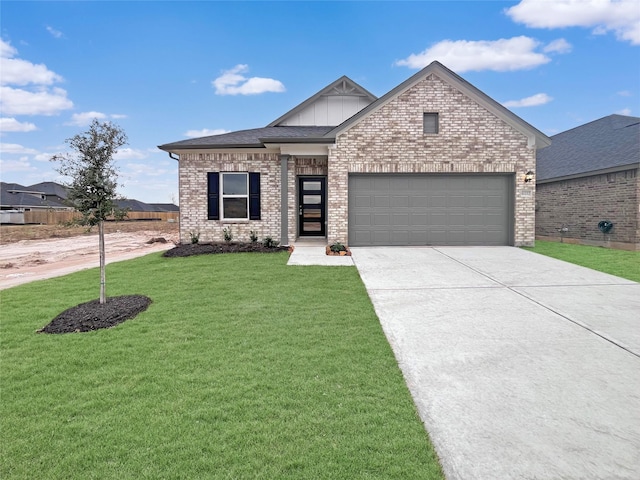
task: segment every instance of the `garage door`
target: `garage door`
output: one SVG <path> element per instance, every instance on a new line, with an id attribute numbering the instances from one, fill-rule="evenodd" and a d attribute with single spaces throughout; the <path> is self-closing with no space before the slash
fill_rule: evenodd
<path id="1" fill-rule="evenodd" d="M 513 175 L 382 174 L 354 174 L 349 177 L 349 245 L 354 246 L 388 245 L 513 245 Z"/>

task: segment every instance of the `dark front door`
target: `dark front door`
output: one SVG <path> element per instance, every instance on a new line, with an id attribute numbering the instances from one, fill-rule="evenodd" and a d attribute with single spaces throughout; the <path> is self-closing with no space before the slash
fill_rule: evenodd
<path id="1" fill-rule="evenodd" d="M 299 177 L 299 218 L 298 222 L 299 228 L 299 236 L 326 236 L 326 177 Z"/>

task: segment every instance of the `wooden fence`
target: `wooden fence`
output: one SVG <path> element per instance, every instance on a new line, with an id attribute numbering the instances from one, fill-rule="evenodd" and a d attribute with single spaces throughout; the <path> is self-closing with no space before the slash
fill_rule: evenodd
<path id="1" fill-rule="evenodd" d="M 24 211 L 24 220 L 25 224 L 41 224 L 54 225 L 68 223 L 81 216 L 78 212 L 72 211 L 38 210 Z M 179 212 L 139 212 L 129 211 L 124 221 L 171 221 L 178 222 L 179 218 Z"/>

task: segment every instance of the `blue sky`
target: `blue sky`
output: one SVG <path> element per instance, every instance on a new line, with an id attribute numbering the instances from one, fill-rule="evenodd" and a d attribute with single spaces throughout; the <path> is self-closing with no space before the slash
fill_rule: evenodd
<path id="1" fill-rule="evenodd" d="M 552 135 L 614 113 L 640 117 L 640 3 L 636 0 L 526 0 L 514 1 L 310 2 L 217 2 L 123 1 L 63 2 L 1 1 L 0 6 L 1 29 L 0 172 L 2 181 L 29 185 L 43 181 L 61 181 L 48 158 L 65 150 L 65 139 L 86 130 L 92 118 L 115 122 L 126 131 L 130 144 L 116 155 L 122 195 L 147 202 L 178 202 L 177 163 L 156 146 L 192 137 L 264 126 L 344 74 L 379 97 L 436 59 L 546 134 Z"/>

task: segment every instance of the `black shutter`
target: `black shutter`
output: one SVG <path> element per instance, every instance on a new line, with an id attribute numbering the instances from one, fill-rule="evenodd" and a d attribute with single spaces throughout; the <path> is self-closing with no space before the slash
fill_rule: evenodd
<path id="1" fill-rule="evenodd" d="M 249 173 L 249 220 L 261 220 L 260 209 L 260 173 Z"/>
<path id="2" fill-rule="evenodd" d="M 208 172 L 207 176 L 208 184 L 207 190 L 208 208 L 208 220 L 219 220 L 220 216 L 219 211 L 219 172 Z"/>

